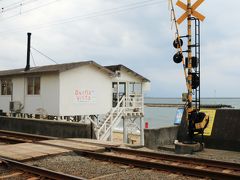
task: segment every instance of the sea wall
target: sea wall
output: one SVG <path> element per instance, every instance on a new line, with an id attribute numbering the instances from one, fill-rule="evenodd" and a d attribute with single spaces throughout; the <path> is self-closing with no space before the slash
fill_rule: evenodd
<path id="1" fill-rule="evenodd" d="M 92 138 L 92 129 L 91 124 L 82 124 L 78 123 L 64 122 L 45 120 L 28 119 L 14 118 L 0 116 L 0 130 L 16 131 L 18 132 L 34 134 L 41 135 L 57 137 L 66 138 L 74 137 L 83 138 Z"/>
<path id="2" fill-rule="evenodd" d="M 211 136 L 204 136 L 204 142 L 206 148 L 218 149 L 225 150 L 240 151 L 240 109 L 217 109 L 212 127 Z M 185 141 L 189 139 L 187 133 L 188 130 L 187 125 L 185 120 L 184 122 L 185 116 L 185 112 L 184 114 L 180 126 L 175 126 L 163 128 L 155 129 L 144 129 L 145 146 L 152 149 L 159 149 L 159 147 L 164 145 L 173 144 L 174 140 L 178 140 L 181 142 Z M 197 136 L 194 140 L 201 141 L 201 136 Z"/>
<path id="3" fill-rule="evenodd" d="M 205 137 L 205 141 L 206 147 L 211 148 L 227 150 L 240 151 L 240 132 L 239 134 L 240 128 L 240 108 L 239 110 L 233 109 L 219 109 L 218 111 L 217 109 L 211 136 L 207 136 Z"/>
<path id="4" fill-rule="evenodd" d="M 204 136 L 204 141 L 206 149 L 207 148 L 220 149 L 225 150 L 240 151 L 240 132 L 239 134 L 240 128 L 240 109 L 217 109 L 216 112 L 214 122 L 212 127 L 212 131 L 210 136 Z M 183 141 L 187 136 L 187 126 L 185 122 L 186 121 L 182 121 L 181 126 L 180 124 L 178 135 L 178 139 L 179 141 Z M 195 138 L 200 141 L 201 137 L 199 136 Z"/>
<path id="5" fill-rule="evenodd" d="M 177 139 L 178 127 L 179 126 L 172 126 L 163 128 L 155 129 L 144 129 L 144 136 L 145 146 L 151 149 L 159 149 L 160 146 L 168 145 L 169 144 L 173 144 L 175 139 Z"/>

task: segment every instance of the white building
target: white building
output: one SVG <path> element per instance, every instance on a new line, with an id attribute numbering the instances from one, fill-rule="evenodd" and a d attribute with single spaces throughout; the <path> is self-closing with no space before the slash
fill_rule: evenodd
<path id="1" fill-rule="evenodd" d="M 128 117 L 135 117 L 142 118 L 144 113 L 143 110 L 143 95 L 145 91 L 149 89 L 150 81 L 128 68 L 122 65 L 110 66 L 105 67 L 98 64 L 93 61 L 85 61 L 81 62 L 34 67 L 26 71 L 23 69 L 19 69 L 0 71 L 0 79 L 1 83 L 0 90 L 0 109 L 7 113 L 30 114 L 34 116 L 49 117 L 54 117 L 59 118 L 64 116 L 73 117 L 79 120 L 83 119 L 87 117 L 96 125 L 96 135 L 98 139 L 106 139 L 111 137 L 111 133 L 107 133 L 108 128 L 110 132 L 120 119 Z"/>

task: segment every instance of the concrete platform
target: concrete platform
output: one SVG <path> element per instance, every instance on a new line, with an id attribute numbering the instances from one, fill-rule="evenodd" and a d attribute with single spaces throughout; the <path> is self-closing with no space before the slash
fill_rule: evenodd
<path id="1" fill-rule="evenodd" d="M 43 157 L 51 155 L 55 155 L 72 151 L 73 150 L 79 150 L 88 151 L 101 152 L 105 151 L 105 147 L 114 146 L 114 147 L 118 146 L 118 144 L 109 142 L 100 141 L 88 139 L 75 139 L 67 140 L 62 139 L 64 140 L 47 140 L 41 141 L 37 143 L 22 143 L 10 145 L 0 145 L 0 157 L 2 157 L 19 161 L 25 161 L 29 160 Z"/>
<path id="2" fill-rule="evenodd" d="M 70 152 L 70 150 L 62 148 L 55 147 L 42 145 L 30 143 L 20 143 L 22 144 L 6 145 L 1 145 L 0 148 L 0 156 L 3 157 L 19 161 L 24 161 L 32 159 L 46 156 L 51 155 L 53 155 L 61 153 Z"/>
<path id="3" fill-rule="evenodd" d="M 105 141 L 92 139 L 82 138 L 68 138 L 67 140 L 75 141 L 84 143 L 91 144 L 99 146 L 110 147 L 118 147 L 122 144 L 121 143 L 109 141 Z"/>
<path id="4" fill-rule="evenodd" d="M 53 146 L 69 149 L 80 150 L 89 151 L 100 152 L 105 151 L 105 147 L 102 147 L 94 145 L 86 144 L 87 143 L 76 142 L 64 140 L 43 140 L 45 141 L 40 141 L 41 144 L 50 145 L 55 145 Z"/>

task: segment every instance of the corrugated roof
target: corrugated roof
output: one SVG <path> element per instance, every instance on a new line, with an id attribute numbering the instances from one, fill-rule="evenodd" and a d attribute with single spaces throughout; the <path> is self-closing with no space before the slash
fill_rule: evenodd
<path id="1" fill-rule="evenodd" d="M 119 71 L 123 68 L 124 69 L 129 72 L 142 79 L 143 81 L 150 82 L 150 80 L 146 78 L 132 70 L 125 66 L 121 64 L 116 65 L 106 66 L 105 65 L 106 68 L 114 72 Z"/>
<path id="2" fill-rule="evenodd" d="M 80 61 L 82 62 L 77 62 L 61 64 L 52 65 L 33 67 L 29 69 L 31 70 L 25 71 L 24 72 L 24 68 L 18 69 L 8 70 L 0 71 L 0 77 L 7 76 L 21 75 L 28 74 L 32 74 L 48 72 L 61 72 L 75 68 L 81 66 L 85 65 L 92 64 L 97 67 L 104 70 L 104 71 L 110 75 L 111 75 L 115 74 L 110 70 L 109 69 L 102 66 L 93 61 Z"/>

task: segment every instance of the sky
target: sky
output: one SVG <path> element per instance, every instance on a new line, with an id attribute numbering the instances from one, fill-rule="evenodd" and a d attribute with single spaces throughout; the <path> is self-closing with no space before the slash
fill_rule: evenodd
<path id="1" fill-rule="evenodd" d="M 26 61 L 27 32 L 32 32 L 32 47 L 36 49 L 58 63 L 64 63 L 88 60 L 93 60 L 102 65 L 109 65 L 122 64 L 126 66 L 147 78 L 151 81 L 151 90 L 145 93 L 147 97 L 181 97 L 181 94 L 186 91 L 183 69 L 181 64 L 175 64 L 172 59 L 173 56 L 176 51 L 172 45 L 174 38 L 175 30 L 172 25 L 168 4 L 168 0 L 43 0 L 0 0 L 0 6 L 2 10 L 0 17 L 0 70 L 20 68 L 25 67 Z M 214 0 L 205 0 L 197 10 L 207 17 L 201 24 L 201 97 L 240 97 L 239 93 L 240 85 L 239 79 L 240 75 L 240 56 L 239 52 L 240 42 L 240 26 L 238 22 L 240 18 L 239 8 L 240 4 L 239 0 L 224 1 Z M 31 66 L 39 66 L 43 65 L 54 64 L 54 62 L 43 56 L 33 49 L 32 50 Z M 187 31 L 185 21 L 179 27 L 181 35 L 186 35 Z M 177 18 L 184 12 L 181 9 L 175 6 Z M 176 0 L 172 1 L 176 4 Z"/>

